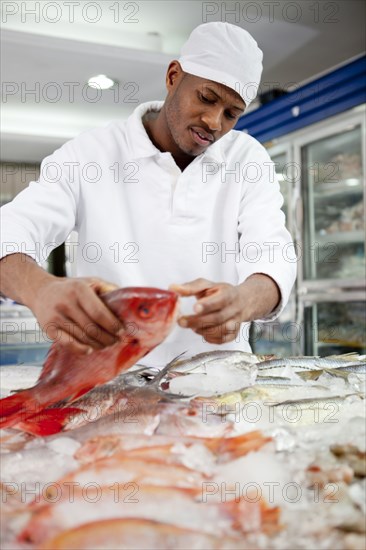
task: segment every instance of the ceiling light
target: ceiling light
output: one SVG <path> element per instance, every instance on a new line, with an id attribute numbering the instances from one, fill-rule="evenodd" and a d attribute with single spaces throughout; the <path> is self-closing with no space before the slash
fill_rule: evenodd
<path id="1" fill-rule="evenodd" d="M 111 88 L 115 83 L 115 81 L 105 75 L 101 74 L 96 76 L 92 77 L 88 80 L 88 85 L 93 88 L 102 89 L 102 90 Z"/>
<path id="2" fill-rule="evenodd" d="M 345 180 L 345 184 L 348 186 L 356 186 L 360 185 L 360 180 L 356 178 L 350 178 Z"/>

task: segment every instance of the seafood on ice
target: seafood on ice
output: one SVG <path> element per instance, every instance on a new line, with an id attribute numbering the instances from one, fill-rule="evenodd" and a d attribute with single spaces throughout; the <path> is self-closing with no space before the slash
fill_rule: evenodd
<path id="1" fill-rule="evenodd" d="M 89 355 L 78 355 L 56 342 L 52 345 L 38 382 L 34 387 L 17 393 L 0 401 L 0 428 L 16 426 L 40 435 L 53 433 L 60 430 L 65 419 L 78 411 L 75 407 L 49 408 L 65 398 L 70 404 L 91 389 L 116 377 L 120 372 L 125 371 L 164 340 L 170 331 L 176 319 L 178 297 L 174 292 L 152 288 L 133 287 L 117 289 L 100 296 L 107 307 L 129 328 L 115 344 L 100 350 L 95 350 Z"/>
<path id="2" fill-rule="evenodd" d="M 70 402 L 77 411 L 59 425 L 60 433 L 42 436 L 19 430 L 17 422 L 1 431 L 2 546 L 6 548 L 49 549 L 187 548 L 204 549 L 317 549 L 354 550 L 361 547 L 364 538 L 366 430 L 364 401 L 365 393 L 364 357 L 298 358 L 293 362 L 238 352 L 217 352 L 175 358 L 161 371 L 136 365 L 126 373 L 121 369 L 115 379 L 101 384 Z M 69 394 L 46 406 L 48 410 L 64 410 L 70 406 Z"/>

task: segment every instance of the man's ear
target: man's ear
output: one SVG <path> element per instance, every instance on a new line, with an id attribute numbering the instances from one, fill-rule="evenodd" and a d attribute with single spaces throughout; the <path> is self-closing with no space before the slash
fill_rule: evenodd
<path id="1" fill-rule="evenodd" d="M 173 60 L 169 65 L 167 70 L 166 77 L 166 87 L 168 92 L 172 90 L 177 87 L 177 86 L 181 81 L 185 74 L 182 69 L 180 64 L 177 60 Z"/>

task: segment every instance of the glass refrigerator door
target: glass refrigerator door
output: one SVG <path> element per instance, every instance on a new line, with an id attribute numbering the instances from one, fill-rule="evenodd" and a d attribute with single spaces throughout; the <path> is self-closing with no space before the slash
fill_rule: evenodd
<path id="1" fill-rule="evenodd" d="M 295 321 L 295 293 L 293 292 L 286 307 L 278 319 L 269 323 L 260 323 L 256 322 L 252 323 L 250 337 L 250 341 L 253 353 L 261 355 L 274 355 L 280 357 L 284 357 L 296 355 L 300 353 L 300 335 L 298 329 L 298 325 Z"/>
<path id="2" fill-rule="evenodd" d="M 252 323 L 250 339 L 252 349 L 254 353 L 263 355 L 290 356 L 296 354 L 296 347 L 299 341 L 296 329 L 295 320 L 295 311 L 296 307 L 295 290 L 293 290 L 289 302 L 279 318 L 275 321 L 270 323 Z M 292 166 L 289 162 L 290 157 L 288 148 L 282 147 L 274 147 L 268 151 L 275 166 L 276 173 L 284 200 L 282 208 L 286 217 L 286 226 L 292 234 L 292 213 L 291 209 L 292 197 L 292 182 L 293 180 L 291 172 Z"/>
<path id="3" fill-rule="evenodd" d="M 286 218 L 286 224 L 287 228 L 291 231 L 291 214 L 290 210 L 291 196 L 291 175 L 289 171 L 289 155 L 287 151 L 283 151 L 273 154 L 269 149 L 269 153 L 273 162 L 274 162 L 276 174 L 279 182 L 282 195 L 283 195 L 284 201 L 282 209 L 285 214 Z"/>
<path id="4" fill-rule="evenodd" d="M 366 308 L 365 295 L 351 298 L 349 293 L 344 293 L 339 295 L 339 300 L 335 301 L 324 301 L 319 297 L 319 301 L 310 302 L 308 299 L 304 305 L 304 354 L 324 356 L 355 352 L 361 354 L 366 354 Z"/>
<path id="5" fill-rule="evenodd" d="M 302 190 L 304 210 L 303 232 L 303 279 L 308 281 L 351 280 L 365 280 L 364 232 L 364 200 L 362 146 L 362 124 L 354 124 L 351 128 L 328 135 L 301 148 L 302 179 Z"/>

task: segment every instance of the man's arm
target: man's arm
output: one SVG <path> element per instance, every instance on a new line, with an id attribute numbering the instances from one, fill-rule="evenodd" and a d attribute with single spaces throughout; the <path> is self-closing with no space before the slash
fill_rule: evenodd
<path id="1" fill-rule="evenodd" d="M 67 344 L 77 352 L 84 353 L 88 352 L 91 348 L 98 349 L 114 343 L 117 339 L 116 333 L 122 329 L 122 325 L 98 297 L 98 294 L 114 289 L 115 286 L 95 278 L 60 278 L 48 273 L 37 264 L 30 256 L 20 253 L 16 253 L 4 257 L 0 262 L 0 290 L 2 294 L 30 308 L 48 337 L 63 344 Z"/>
<path id="2" fill-rule="evenodd" d="M 259 321 L 271 321 L 277 318 L 283 310 L 287 303 L 296 277 L 296 267 L 297 261 L 294 244 L 291 236 L 285 225 L 285 215 L 281 208 L 283 204 L 283 199 L 273 163 L 264 147 L 259 144 L 252 143 L 253 149 L 250 153 L 258 169 L 258 174 L 254 181 L 243 182 L 243 192 L 239 208 L 238 225 L 239 245 L 240 253 L 237 264 L 238 274 L 238 280 L 247 282 L 254 275 L 260 274 L 267 275 L 277 286 L 280 291 L 280 301 L 275 309 L 269 311 L 266 315 L 255 317 Z"/>
<path id="3" fill-rule="evenodd" d="M 186 316 L 179 319 L 180 326 L 189 328 L 204 337 L 207 342 L 215 344 L 221 344 L 235 340 L 242 322 L 249 322 L 266 316 L 276 309 L 281 299 L 281 293 L 275 281 L 267 275 L 258 273 L 252 275 L 244 282 L 236 286 L 225 283 L 214 283 L 205 279 L 200 279 L 181 285 L 171 285 L 170 289 L 175 291 L 182 296 L 196 296 L 198 300 L 194 307 L 196 315 Z"/>

